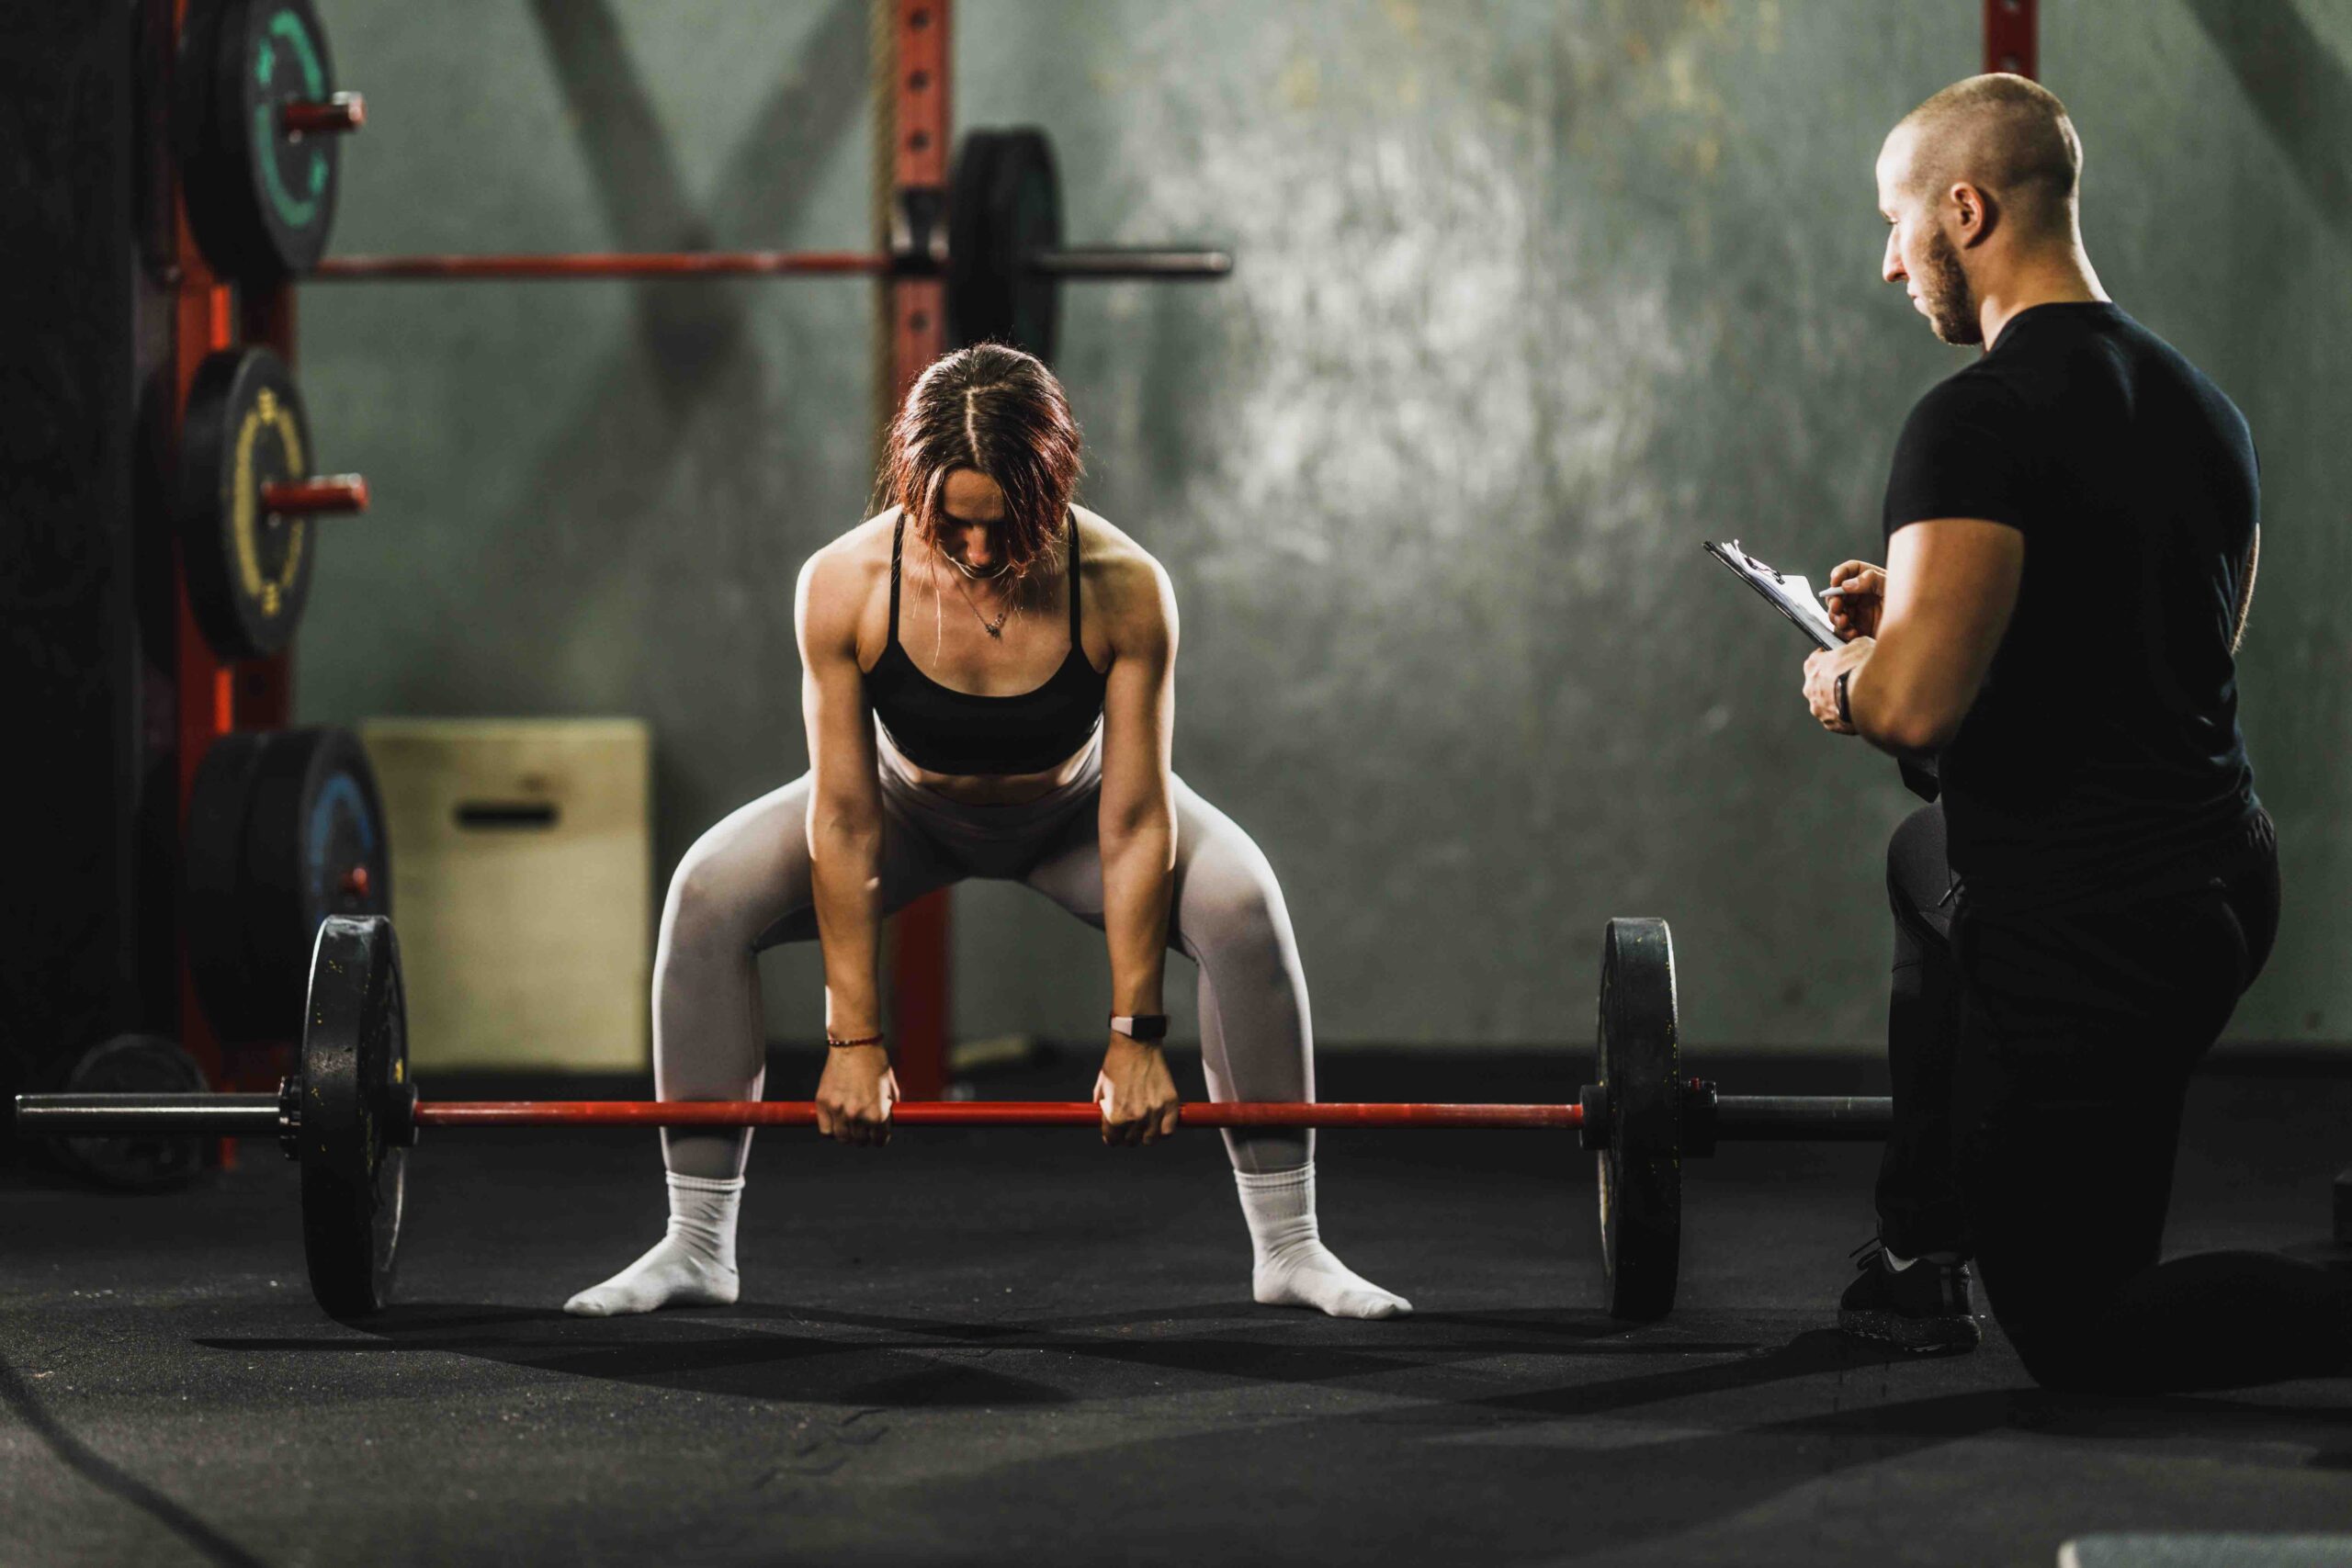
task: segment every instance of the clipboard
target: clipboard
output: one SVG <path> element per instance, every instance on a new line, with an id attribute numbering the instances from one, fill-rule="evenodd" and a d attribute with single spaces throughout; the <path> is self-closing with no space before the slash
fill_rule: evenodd
<path id="1" fill-rule="evenodd" d="M 1737 539 L 1725 542 L 1704 542 L 1704 549 L 1765 598 L 1822 649 L 1841 646 L 1823 604 L 1804 576 L 1782 573 L 1744 551 Z"/>
<path id="2" fill-rule="evenodd" d="M 1782 573 L 1746 552 L 1736 539 L 1725 542 L 1704 542 L 1705 550 L 1751 586 L 1822 649 L 1841 646 L 1823 605 L 1804 576 Z M 1936 760 L 1900 760 L 1899 770 L 1905 787 L 1921 799 L 1934 803 L 1940 794 L 1939 769 Z"/>

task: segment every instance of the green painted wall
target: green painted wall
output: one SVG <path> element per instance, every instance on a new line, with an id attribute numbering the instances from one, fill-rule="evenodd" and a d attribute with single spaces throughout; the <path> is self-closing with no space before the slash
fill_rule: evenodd
<path id="1" fill-rule="evenodd" d="M 961 124 L 1041 123 L 1059 145 L 1072 237 L 1228 241 L 1241 266 L 1219 287 L 1074 289 L 1060 367 L 1092 442 L 1087 498 L 1169 563 L 1183 606 L 1178 767 L 1261 837 L 1289 888 L 1326 1043 L 1582 1038 L 1604 918 L 1661 913 L 1676 923 L 1687 1034 L 1699 1043 L 1864 1043 L 1880 1030 L 1887 941 L 1879 852 L 1908 802 L 1885 762 L 1818 735 L 1797 698 L 1800 644 L 1698 554 L 1701 538 L 1729 536 L 1802 570 L 1873 548 L 1883 469 L 1908 400 L 1962 363 L 1881 282 L 1870 164 L 1889 123 L 1978 60 L 1975 0 L 1576 0 L 1566 3 L 961 0 L 956 89 Z M 300 662 L 306 716 L 628 712 L 656 725 L 662 870 L 719 815 L 805 766 L 789 607 L 798 561 L 862 514 L 870 479 L 870 288 L 850 281 L 705 286 L 312 286 L 303 297 L 303 378 L 327 462 L 370 474 L 378 510 L 330 537 Z M 2289 862 L 2285 936 L 2236 1032 L 2265 1040 L 2352 1037 L 2346 785 L 2349 444 L 2338 433 L 2352 334 L 2352 4 L 2043 0 L 2042 76 L 2072 106 L 2087 146 L 2086 230 L 2109 288 L 2242 402 L 2262 443 L 2269 528 L 2245 673 L 2247 727 Z M 322 0 L 346 84 L 368 94 L 372 123 L 346 154 L 340 252 L 866 244 L 871 227 L 863 0 Z M 1089 1033 L 1107 992 L 1096 938 L 1016 889 L 979 886 L 960 897 L 958 1024 L 965 1032 Z M 772 1024 L 806 1038 L 820 1018 L 810 954 L 769 960 Z"/>

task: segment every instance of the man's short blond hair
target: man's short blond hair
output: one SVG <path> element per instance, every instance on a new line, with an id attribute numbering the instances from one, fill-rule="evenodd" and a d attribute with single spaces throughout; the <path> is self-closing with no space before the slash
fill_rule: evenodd
<path id="1" fill-rule="evenodd" d="M 1894 133 L 1913 133 L 1909 186 L 1912 195 L 1939 192 L 1958 182 L 1976 185 L 2031 231 L 2073 230 L 2082 164 L 2082 145 L 2064 107 L 2055 95 L 2024 76 L 1999 72 L 1967 78 L 1936 93 L 1904 118 Z"/>

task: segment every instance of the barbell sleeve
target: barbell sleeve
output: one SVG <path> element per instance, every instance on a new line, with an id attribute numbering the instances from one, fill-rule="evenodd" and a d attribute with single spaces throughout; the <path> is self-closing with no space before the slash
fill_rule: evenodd
<path id="1" fill-rule="evenodd" d="M 1720 1139 L 1742 1141 L 1882 1141 L 1892 1128 L 1893 1102 L 1889 1097 L 1876 1097 L 1723 1094 L 1714 1098 L 1715 1134 Z"/>
<path id="2" fill-rule="evenodd" d="M 350 514 L 367 511 L 370 503 L 370 492 L 365 478 L 355 473 L 267 482 L 261 487 L 260 501 L 264 511 L 282 515 L 296 516 Z"/>
<path id="3" fill-rule="evenodd" d="M 278 110 L 281 132 L 289 135 L 346 134 L 358 130 L 366 122 L 365 98 L 357 93 L 341 92 L 323 100 L 286 102 Z"/>
<path id="4" fill-rule="evenodd" d="M 1231 274 L 1235 263 L 1229 252 L 1212 248 L 1073 247 L 1037 252 L 1028 259 L 1034 271 L 1050 276 L 1078 280 L 1213 280 Z"/>
<path id="5" fill-rule="evenodd" d="M 107 1136 L 146 1134 L 198 1134 L 220 1136 L 276 1136 L 280 1131 L 280 1096 L 275 1093 L 141 1093 L 32 1094 L 16 1096 L 14 1127 L 17 1134 L 54 1137 Z"/>

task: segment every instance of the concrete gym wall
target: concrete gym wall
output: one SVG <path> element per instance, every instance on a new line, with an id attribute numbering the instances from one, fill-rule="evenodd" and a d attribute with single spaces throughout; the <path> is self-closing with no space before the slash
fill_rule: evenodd
<path id="1" fill-rule="evenodd" d="M 1587 1039 L 1600 924 L 1613 912 L 1672 919 L 1690 1040 L 1793 1046 L 1871 1041 L 1881 1027 L 1887 940 L 1879 852 L 1908 802 L 1886 761 L 1817 733 L 1796 696 L 1801 643 L 1698 552 L 1727 535 L 1798 570 L 1874 551 L 1884 465 L 1908 400 L 1962 364 L 1884 285 L 1869 169 L 1885 127 L 1979 60 L 1976 0 L 1546 0 L 1467 5 L 1380 0 L 960 0 L 956 93 L 960 124 L 1041 123 L 1059 146 L 1073 238 L 1227 240 L 1241 265 L 1220 287 L 1073 289 L 1060 367 L 1091 438 L 1087 499 L 1162 555 L 1183 605 L 1178 767 L 1261 837 L 1289 889 L 1325 1043 Z M 869 288 L 820 281 L 759 285 L 311 286 L 303 296 L 303 378 L 325 461 L 371 475 L 378 510 L 328 537 L 299 668 L 305 716 L 635 712 L 656 726 L 662 875 L 704 826 L 805 766 L 789 609 L 797 563 L 864 512 L 872 433 Z M 2352 850 L 2346 682 L 2352 448 L 2336 432 L 2352 345 L 2352 5 L 2044 0 L 2042 77 L 2071 103 L 2087 144 L 2086 231 L 2115 296 L 2204 366 L 2251 415 L 2267 465 L 2267 548 L 2245 661 L 2246 722 L 2290 863 L 2285 936 L 2234 1032 L 2266 1041 L 2352 1037 L 2343 886 Z M 338 251 L 864 245 L 870 231 L 864 0 L 322 0 L 345 83 L 368 94 L 372 123 L 347 152 Z M 1014 889 L 960 895 L 956 1021 L 963 1033 L 1091 1034 L 1107 992 L 1097 938 Z M 774 1031 L 805 1040 L 820 1022 L 812 953 L 768 963 Z"/>

